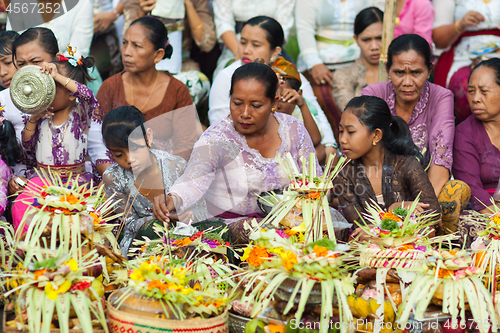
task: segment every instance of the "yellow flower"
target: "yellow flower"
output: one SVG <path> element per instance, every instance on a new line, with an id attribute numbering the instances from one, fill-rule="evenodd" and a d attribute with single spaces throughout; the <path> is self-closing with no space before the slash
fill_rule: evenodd
<path id="1" fill-rule="evenodd" d="M 287 252 L 281 255 L 284 268 L 289 271 L 292 269 L 294 264 L 297 263 L 297 257 L 294 253 L 290 251 L 285 251 Z"/>
<path id="2" fill-rule="evenodd" d="M 491 219 L 492 221 L 498 225 L 500 225 L 500 214 L 496 214 L 492 216 Z"/>
<path id="3" fill-rule="evenodd" d="M 191 294 L 194 290 L 191 288 L 182 288 L 180 292 L 182 293 L 180 294 L 186 295 Z"/>
<path id="4" fill-rule="evenodd" d="M 248 258 L 252 249 L 253 248 L 249 246 L 244 249 L 244 253 L 242 257 L 241 256 L 241 261 L 246 261 Z"/>
<path id="5" fill-rule="evenodd" d="M 78 264 L 77 261 L 73 258 L 71 259 L 65 263 L 63 264 L 66 265 L 70 268 L 71 271 L 77 271 L 79 267 L 78 268 Z"/>
<path id="6" fill-rule="evenodd" d="M 306 226 L 304 222 L 303 222 L 298 226 L 293 228 L 290 230 L 297 232 L 302 233 L 306 231 Z"/>
<path id="7" fill-rule="evenodd" d="M 58 288 L 57 285 L 54 288 L 54 282 L 50 282 L 46 285 L 44 289 L 47 297 L 52 300 L 57 300 L 59 294 L 67 292 L 71 287 L 72 284 L 70 280 L 65 280 Z"/>
<path id="8" fill-rule="evenodd" d="M 271 253 L 276 254 L 280 256 L 283 256 L 285 253 L 285 249 L 284 251 L 283 247 L 280 247 L 276 248 L 272 248 L 268 249 L 268 252 Z"/>

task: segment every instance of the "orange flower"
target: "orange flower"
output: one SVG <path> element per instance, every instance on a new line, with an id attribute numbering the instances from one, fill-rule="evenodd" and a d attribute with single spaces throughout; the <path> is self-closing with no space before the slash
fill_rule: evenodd
<path id="1" fill-rule="evenodd" d="M 281 255 L 284 268 L 289 271 L 293 268 L 294 264 L 297 263 L 297 257 L 293 252 L 289 251 L 287 251 L 287 252 Z"/>
<path id="2" fill-rule="evenodd" d="M 295 233 L 296 235 L 298 231 L 293 230 L 291 229 L 287 229 L 289 230 L 284 230 L 284 231 L 287 235 L 291 237 L 295 235 Z"/>
<path id="3" fill-rule="evenodd" d="M 449 270 L 445 269 L 439 269 L 438 274 L 438 278 L 442 278 L 455 276 L 454 275 L 454 271 Z"/>
<path id="4" fill-rule="evenodd" d="M 61 202 L 65 202 L 65 201 L 71 204 L 75 204 L 79 202 L 79 199 L 77 198 L 72 194 L 67 194 L 69 195 L 63 196 L 60 199 Z"/>
<path id="5" fill-rule="evenodd" d="M 321 194 L 320 192 L 310 192 L 307 196 L 313 199 L 319 199 Z"/>
<path id="6" fill-rule="evenodd" d="M 381 219 L 389 219 L 397 222 L 401 222 L 402 221 L 401 218 L 391 212 L 385 212 L 381 217 Z"/>
<path id="7" fill-rule="evenodd" d="M 316 245 L 315 245 L 313 249 L 313 253 L 315 253 L 317 257 L 323 257 L 328 255 L 328 250 L 326 248 Z"/>
<path id="8" fill-rule="evenodd" d="M 43 275 L 46 271 L 45 269 L 40 269 L 42 270 L 37 270 L 34 272 L 35 278 L 35 280 L 38 280 L 39 277 Z"/>
<path id="9" fill-rule="evenodd" d="M 148 290 L 151 291 L 155 288 L 161 289 L 160 290 L 163 294 L 167 288 L 167 284 L 166 284 L 159 280 L 152 280 L 148 285 Z"/>
<path id="10" fill-rule="evenodd" d="M 181 239 L 174 241 L 174 243 L 173 244 L 180 247 L 187 245 L 188 245 L 193 242 L 191 240 L 188 236 L 187 238 Z"/>
<path id="11" fill-rule="evenodd" d="M 449 253 L 452 255 L 454 255 L 458 252 L 455 250 L 450 250 Z"/>
<path id="12" fill-rule="evenodd" d="M 413 245 L 409 244 L 406 244 L 398 248 L 398 250 L 403 251 L 413 250 L 415 249 Z"/>
<path id="13" fill-rule="evenodd" d="M 264 247 L 254 246 L 251 250 L 249 254 L 249 256 L 246 261 L 247 261 L 249 265 L 256 267 L 260 266 L 269 256 L 268 252 L 267 251 Z"/>

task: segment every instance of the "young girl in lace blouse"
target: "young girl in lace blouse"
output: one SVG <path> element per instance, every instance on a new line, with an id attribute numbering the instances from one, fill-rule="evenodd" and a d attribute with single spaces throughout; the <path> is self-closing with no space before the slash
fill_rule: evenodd
<path id="1" fill-rule="evenodd" d="M 42 63 L 41 72 L 52 76 L 56 83 L 56 92 L 54 101 L 44 114 L 40 113 L 31 115 L 25 126 L 22 134 L 23 144 L 27 157 L 33 160 L 32 168 L 51 170 L 63 178 L 79 176 L 80 182 L 90 182 L 93 176 L 85 171 L 85 161 L 87 154 L 88 134 L 92 120 L 102 119 L 100 107 L 91 91 L 85 84 L 91 79 L 87 70 L 95 65 L 92 57 L 76 59 L 60 56 L 58 60 L 51 63 Z M 22 193 L 13 208 L 14 225 L 17 226 L 28 206 L 21 202 L 28 193 Z M 26 172 L 31 183 L 42 184 L 34 169 Z"/>
<path id="2" fill-rule="evenodd" d="M 153 132 L 145 123 L 144 115 L 135 106 L 121 106 L 107 113 L 103 121 L 102 131 L 104 143 L 111 153 L 116 163 L 107 168 L 103 176 L 104 188 L 109 198 L 114 193 L 116 199 L 122 199 L 117 205 L 115 211 L 119 213 L 127 211 L 127 205 L 132 204 L 129 213 L 124 217 L 123 226 L 123 237 L 120 243 L 123 256 L 127 254 L 133 238 L 141 238 L 139 231 L 148 229 L 151 223 L 154 223 L 153 202 L 168 191 L 176 179 L 183 173 L 187 163 L 183 158 L 164 151 L 150 148 L 153 140 Z M 192 216 L 182 216 L 186 220 L 192 217 L 196 220 L 200 220 L 206 218 L 203 212 L 204 202 L 197 205 L 193 212 Z M 158 122 L 160 118 L 154 120 Z"/>
<path id="3" fill-rule="evenodd" d="M 380 98 L 372 96 L 354 97 L 348 104 L 342 115 L 339 128 L 339 140 L 343 154 L 351 160 L 335 180 L 335 192 L 338 196 L 344 217 L 350 222 L 361 221 L 359 215 L 366 213 L 366 206 L 372 200 L 377 202 L 382 209 L 392 210 L 399 206 L 409 207 L 420 194 L 417 210 L 418 214 L 426 210 L 441 213 L 435 193 L 427 175 L 418 159 L 422 160 L 422 156 L 413 141 L 407 124 L 402 118 L 392 115 L 386 102 Z M 350 236 L 355 237 L 362 232 L 359 228 Z M 441 223 L 439 217 L 435 223 Z"/>

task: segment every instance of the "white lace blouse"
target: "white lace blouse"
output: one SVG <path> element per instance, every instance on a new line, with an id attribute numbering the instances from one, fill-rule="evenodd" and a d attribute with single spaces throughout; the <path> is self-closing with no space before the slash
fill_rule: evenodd
<path id="1" fill-rule="evenodd" d="M 246 216 L 261 212 L 256 202 L 259 195 L 264 192 L 283 188 L 290 182 L 274 158 L 265 158 L 256 150 L 249 147 L 245 137 L 234 129 L 233 120 L 229 117 L 218 122 L 205 131 L 195 146 L 185 172 L 170 189 L 170 193 L 178 195 L 182 200 L 182 205 L 176 209 L 181 213 L 204 197 L 206 202 L 209 214 L 213 217 L 225 212 L 241 216 Z M 309 153 L 315 152 L 312 142 L 304 126 L 291 116 L 285 114 L 273 113 L 279 124 L 278 133 L 282 142 L 276 153 L 282 156 L 290 152 L 298 167 L 303 168 L 300 159 L 303 155 L 309 161 Z M 321 174 L 322 170 L 316 159 L 316 171 Z M 238 220 L 229 218 L 225 220 L 226 224 Z"/>

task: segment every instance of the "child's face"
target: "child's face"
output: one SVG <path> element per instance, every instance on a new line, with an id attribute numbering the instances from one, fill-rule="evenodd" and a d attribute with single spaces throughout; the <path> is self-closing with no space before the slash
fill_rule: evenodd
<path id="1" fill-rule="evenodd" d="M 360 122 L 358 117 L 352 113 L 350 109 L 346 109 L 342 115 L 339 127 L 339 140 L 343 154 L 348 158 L 354 160 L 366 155 L 373 147 L 373 141 L 375 136 L 374 132 L 370 133 L 365 125 Z"/>
<path id="2" fill-rule="evenodd" d="M 12 60 L 12 56 L 10 53 L 9 55 L 1 56 L 0 59 L 0 82 L 1 86 L 5 88 L 9 88 L 12 78 L 17 71 L 17 70 Z"/>
<path id="3" fill-rule="evenodd" d="M 146 140 L 143 138 L 129 138 L 129 147 L 125 148 L 121 147 L 108 147 L 116 163 L 123 169 L 133 172 L 136 176 L 140 174 L 149 167 L 151 166 L 153 161 L 151 157 L 151 153 L 147 144 Z"/>
<path id="4" fill-rule="evenodd" d="M 277 106 L 277 111 L 281 113 L 284 113 L 290 115 L 292 114 L 295 108 L 295 103 L 291 103 L 282 101 L 280 97 Z M 282 91 L 285 89 L 292 89 L 287 81 L 283 81 L 283 82 L 279 84 L 279 95 L 282 96 Z"/>

